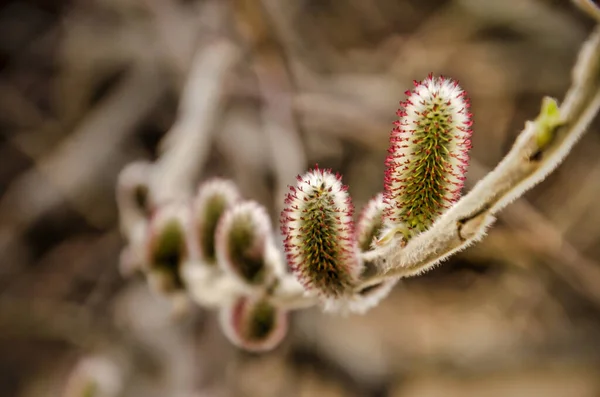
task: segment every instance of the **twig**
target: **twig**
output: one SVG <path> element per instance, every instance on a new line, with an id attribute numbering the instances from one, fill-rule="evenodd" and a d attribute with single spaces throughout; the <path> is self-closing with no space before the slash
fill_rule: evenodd
<path id="1" fill-rule="evenodd" d="M 577 291 L 595 303 L 600 305 L 600 292 L 597 287 L 600 281 L 600 266 L 596 263 L 583 255 L 571 244 L 563 238 L 559 230 L 541 213 L 524 198 L 520 198 L 502 212 L 502 219 L 514 228 L 524 237 L 520 239 L 524 245 L 546 260 L 547 265 Z M 470 172 L 485 175 L 487 170 L 481 165 L 475 163 L 470 165 Z"/>
<path id="2" fill-rule="evenodd" d="M 423 273 L 453 254 L 469 246 L 483 237 L 487 228 L 495 221 L 494 215 L 508 204 L 541 181 L 560 164 L 573 146 L 583 134 L 600 108 L 600 29 L 596 28 L 582 48 L 573 73 L 573 82 L 560 109 L 560 119 L 548 121 L 549 101 L 535 121 L 527 123 L 511 150 L 500 164 L 457 203 L 435 222 L 429 230 L 415 237 L 404 247 L 400 246 L 399 241 L 364 254 L 364 260 L 375 263 L 379 271 L 377 275 L 369 275 L 366 285 L 391 277 L 406 277 Z"/>
<path id="3" fill-rule="evenodd" d="M 585 131 L 600 108 L 600 27 L 597 27 L 583 46 L 573 72 L 572 84 L 561 106 L 549 98 L 545 98 L 539 116 L 533 121 L 528 121 L 513 147 L 500 164 L 433 224 L 429 230 L 415 236 L 407 243 L 401 237 L 393 238 L 384 246 L 362 254 L 362 259 L 369 270 L 356 288 L 356 292 L 386 280 L 412 276 L 425 272 L 451 255 L 469 246 L 483 237 L 487 228 L 495 221 L 495 214 L 541 181 L 559 165 Z M 222 93 L 223 81 L 235 57 L 233 47 L 225 42 L 218 42 L 197 55 L 182 97 L 178 119 L 163 143 L 161 156 L 155 165 L 150 190 L 154 205 L 161 205 L 175 199 L 189 199 L 199 170 L 206 156 L 210 132 Z M 181 270 L 184 282 L 195 301 L 209 307 L 220 307 L 245 292 L 243 288 L 218 268 L 212 269 L 188 262 Z M 280 87 L 272 85 L 265 66 L 272 61 L 273 53 L 267 51 L 256 69 L 261 93 L 266 101 L 266 118 L 277 122 L 270 127 L 292 126 L 291 109 L 287 96 L 280 105 Z M 316 296 L 310 295 L 291 275 L 284 275 L 260 292 L 274 305 L 291 309 L 311 306 L 319 302 Z M 253 33 L 254 44 L 264 44 L 265 27 L 259 24 Z M 283 65 L 276 64 L 276 81 L 288 87 L 285 76 L 281 76 Z M 288 164 L 280 165 L 290 160 L 281 156 L 277 162 L 279 168 L 288 170 Z M 277 137 L 273 128 L 271 138 Z"/>

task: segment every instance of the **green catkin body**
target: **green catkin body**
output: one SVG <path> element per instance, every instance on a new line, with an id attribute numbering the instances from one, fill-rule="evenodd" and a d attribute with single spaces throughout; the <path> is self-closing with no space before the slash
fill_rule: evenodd
<path id="1" fill-rule="evenodd" d="M 288 262 L 301 283 L 309 290 L 317 291 L 321 296 L 334 299 L 339 298 L 350 292 L 360 273 L 354 236 L 353 209 L 347 189 L 340 181 L 341 177 L 332 174 L 327 170 L 317 168 L 298 178 L 298 186 L 290 188 L 291 192 L 286 196 L 286 206 L 281 216 L 282 231 L 285 237 L 284 243 Z"/>
<path id="2" fill-rule="evenodd" d="M 464 182 L 470 146 L 471 126 L 471 116 L 468 111 L 469 103 L 465 93 L 455 81 L 443 78 L 436 78 L 430 75 L 424 82 L 415 82 L 415 90 L 406 92 L 408 99 L 401 103 L 401 108 L 397 113 L 399 117 L 391 134 L 389 152 L 386 162 L 386 171 L 384 200 L 386 204 L 385 219 L 387 226 L 410 235 L 427 230 L 436 219 L 459 198 Z"/>
<path id="3" fill-rule="evenodd" d="M 322 290 L 327 288 L 333 295 L 341 295 L 351 283 L 350 276 L 347 272 L 339 271 L 337 265 L 344 254 L 343 248 L 336 240 L 340 238 L 336 231 L 337 223 L 335 208 L 332 198 L 322 186 L 310 193 L 303 209 L 303 218 L 304 224 L 302 228 L 304 232 L 301 238 L 305 255 L 304 267 L 306 272 L 315 275 L 311 281 L 315 288 Z"/>

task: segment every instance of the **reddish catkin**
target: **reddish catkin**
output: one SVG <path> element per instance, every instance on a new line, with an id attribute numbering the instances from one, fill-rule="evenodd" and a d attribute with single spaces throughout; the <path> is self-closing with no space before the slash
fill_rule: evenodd
<path id="1" fill-rule="evenodd" d="M 341 176 L 332 174 L 330 170 L 319 169 L 318 167 L 297 178 L 297 187 L 291 187 L 285 201 L 285 206 L 281 216 L 281 229 L 285 237 L 284 243 L 288 261 L 293 272 L 306 289 L 317 292 L 324 298 L 340 298 L 350 291 L 360 275 L 361 268 L 358 258 L 354 234 L 353 213 L 353 206 L 345 185 L 341 181 Z"/>
<path id="2" fill-rule="evenodd" d="M 409 234 L 426 230 L 440 214 L 458 200 L 463 186 L 468 162 L 468 152 L 471 147 L 471 117 L 467 95 L 454 80 L 443 77 L 430 76 L 421 82 L 414 82 L 414 90 L 406 92 L 407 98 L 401 105 L 397 113 L 399 117 L 391 134 L 386 167 L 384 200 L 386 204 L 385 219 L 388 227 L 403 229 Z"/>

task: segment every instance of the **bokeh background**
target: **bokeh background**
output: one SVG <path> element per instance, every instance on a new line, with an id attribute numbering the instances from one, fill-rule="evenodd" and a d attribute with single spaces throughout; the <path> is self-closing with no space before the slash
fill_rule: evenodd
<path id="1" fill-rule="evenodd" d="M 564 163 L 551 177 L 504 211 L 486 239 L 426 275 L 403 281 L 381 305 L 364 316 L 334 317 L 313 309 L 294 313 L 290 333 L 281 347 L 268 354 L 252 355 L 236 350 L 221 333 L 213 313 L 196 307 L 184 316 L 175 316 L 168 301 L 152 295 L 141 277 L 123 277 L 118 268 L 123 239 L 118 232 L 114 185 L 120 168 L 133 160 L 156 158 L 160 140 L 176 121 L 179 104 L 198 56 L 211 55 L 215 42 L 229 42 L 236 56 L 230 71 L 203 100 L 214 101 L 209 121 L 200 121 L 207 141 L 200 161 L 202 178 L 218 175 L 236 180 L 245 196 L 267 205 L 276 220 L 286 185 L 314 163 L 342 172 L 358 208 L 382 189 L 388 134 L 404 91 L 431 72 L 458 78 L 471 97 L 474 116 L 473 152 L 467 187 L 471 186 L 503 157 L 527 119 L 534 118 L 544 94 L 561 99 L 569 85 L 570 71 L 579 47 L 592 27 L 591 21 L 565 0 L 64 0 L 11 0 L 0 6 L 0 396 L 114 397 L 81 387 L 90 376 L 130 397 L 273 396 L 441 397 L 494 396 L 594 397 L 600 395 L 600 127 L 597 121 Z"/>

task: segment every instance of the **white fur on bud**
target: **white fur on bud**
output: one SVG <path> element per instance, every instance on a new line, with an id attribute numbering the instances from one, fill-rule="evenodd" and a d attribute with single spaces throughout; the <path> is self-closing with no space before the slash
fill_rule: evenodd
<path id="1" fill-rule="evenodd" d="M 202 263 L 210 265 L 216 265 L 217 260 L 215 243 L 217 226 L 224 212 L 233 205 L 241 200 L 241 196 L 237 188 L 233 182 L 224 179 L 216 178 L 201 184 L 192 205 L 195 232 L 198 248 L 199 258 Z"/>
<path id="2" fill-rule="evenodd" d="M 246 201 L 234 205 L 224 213 L 217 227 L 216 236 L 216 254 L 218 263 L 222 269 L 235 277 L 244 284 L 248 285 L 261 286 L 271 280 L 276 263 L 273 262 L 278 258 L 274 254 L 274 243 L 270 218 L 265 208 L 254 201 Z"/>
<path id="3" fill-rule="evenodd" d="M 284 243 L 288 261 L 294 274 L 307 290 L 317 292 L 322 298 L 329 299 L 342 298 L 351 292 L 360 275 L 362 268 L 354 239 L 353 208 L 347 189 L 341 182 L 341 176 L 332 174 L 330 170 L 324 170 L 316 168 L 297 178 L 297 187 L 291 187 L 285 201 L 285 207 L 281 215 L 281 230 L 285 237 Z"/>
<path id="4" fill-rule="evenodd" d="M 361 291 L 354 294 L 343 299 L 335 300 L 328 300 L 323 303 L 323 311 L 344 315 L 351 314 L 364 314 L 371 309 L 375 307 L 384 299 L 388 296 L 398 282 L 399 278 L 396 278 L 387 280 L 375 285 L 363 288 Z"/>
<path id="5" fill-rule="evenodd" d="M 252 352 L 263 352 L 271 350 L 278 346 L 287 334 L 288 326 L 288 312 L 273 306 L 266 301 L 260 300 L 255 300 L 249 297 L 243 296 L 237 299 L 229 306 L 222 308 L 219 314 L 219 319 L 223 332 L 233 344 L 242 349 Z"/>

